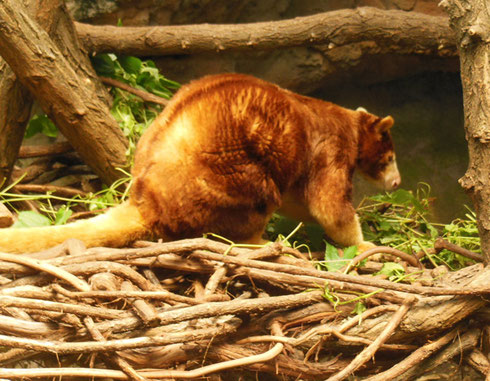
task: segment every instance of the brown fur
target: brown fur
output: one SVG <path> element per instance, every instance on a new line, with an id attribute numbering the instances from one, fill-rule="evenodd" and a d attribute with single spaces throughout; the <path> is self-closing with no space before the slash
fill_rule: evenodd
<path id="1" fill-rule="evenodd" d="M 132 208 L 137 211 L 136 219 L 140 228 L 130 234 L 131 239 L 152 233 L 167 240 L 201 236 L 203 233 L 212 232 L 240 242 L 258 241 L 272 213 L 281 207 L 283 197 L 288 201 L 284 211 L 304 216 L 311 215 L 320 223 L 331 238 L 343 245 L 362 244 L 363 238 L 351 200 L 353 170 L 358 167 L 370 178 L 379 182 L 394 154 L 389 129 L 393 123 L 391 116 L 383 119 L 362 111 L 352 111 L 330 103 L 299 95 L 247 75 L 227 74 L 206 77 L 183 87 L 139 141 L 133 171 L 134 183 L 128 204 L 117 208 Z M 0 250 L 11 251 L 2 236 L 0 231 Z M 112 226 L 125 225 L 127 220 L 111 221 Z M 396 185 L 400 182 L 396 172 L 391 183 Z M 88 246 L 93 242 L 86 239 Z"/>

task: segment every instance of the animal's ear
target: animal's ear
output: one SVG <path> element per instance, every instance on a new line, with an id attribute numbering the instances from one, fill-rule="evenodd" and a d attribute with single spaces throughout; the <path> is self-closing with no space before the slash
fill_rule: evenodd
<path id="1" fill-rule="evenodd" d="M 382 119 L 377 123 L 375 127 L 377 131 L 381 132 L 379 133 L 385 132 L 390 130 L 394 123 L 394 119 L 390 116 L 386 116 L 386 117 Z"/>

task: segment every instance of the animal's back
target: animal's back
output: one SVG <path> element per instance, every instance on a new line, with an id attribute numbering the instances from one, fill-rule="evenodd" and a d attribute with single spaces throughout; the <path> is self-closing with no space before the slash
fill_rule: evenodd
<path id="1" fill-rule="evenodd" d="M 203 225 L 209 231 L 218 232 L 232 239 L 240 240 L 251 235 L 270 215 L 280 205 L 281 193 L 294 182 L 305 164 L 305 128 L 293 94 L 274 85 L 246 75 L 231 74 L 206 77 L 182 88 L 163 113 L 145 134 L 139 143 L 133 173 L 135 179 L 131 198 L 151 227 L 159 234 L 173 239 L 204 234 Z"/>

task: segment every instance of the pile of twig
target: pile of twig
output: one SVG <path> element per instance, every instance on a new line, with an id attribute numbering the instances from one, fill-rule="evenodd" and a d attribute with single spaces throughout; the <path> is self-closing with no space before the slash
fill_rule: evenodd
<path id="1" fill-rule="evenodd" d="M 261 372 L 280 375 L 282 379 L 319 379 L 342 380 L 354 372 L 371 380 L 410 379 L 463 352 L 467 360 L 483 374 L 489 362 L 479 350 L 481 337 L 485 336 L 482 320 L 488 322 L 486 299 L 490 291 L 490 269 L 477 264 L 455 273 L 437 273 L 407 266 L 407 270 L 413 273 L 412 284 L 395 283 L 369 275 L 355 275 L 319 271 L 297 251 L 275 243 L 256 250 L 235 247 L 206 239 L 196 239 L 166 243 L 139 243 L 135 248 L 121 249 L 98 248 L 86 249 L 75 239 L 43 253 L 24 255 L 0 254 L 0 331 L 0 343 L 5 349 L 0 355 L 0 377 L 9 379 L 66 376 L 140 380 L 149 379 L 185 379 L 209 376 L 219 379 L 235 379 L 230 372 Z M 368 309 L 353 315 L 354 302 L 362 300 Z M 373 263 L 366 267 L 370 271 L 380 265 Z"/>

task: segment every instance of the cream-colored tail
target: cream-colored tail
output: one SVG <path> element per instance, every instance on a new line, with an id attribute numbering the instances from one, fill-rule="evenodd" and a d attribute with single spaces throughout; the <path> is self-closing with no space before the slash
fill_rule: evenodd
<path id="1" fill-rule="evenodd" d="M 70 238 L 75 238 L 84 242 L 87 247 L 102 246 L 121 247 L 137 239 L 148 237 L 151 233 L 145 228 L 141 215 L 135 206 L 126 202 L 111 209 L 106 213 L 86 220 L 82 220 L 64 225 L 32 228 L 14 228 L 0 229 L 0 252 L 21 253 L 34 252 L 49 248 L 61 243 Z"/>

